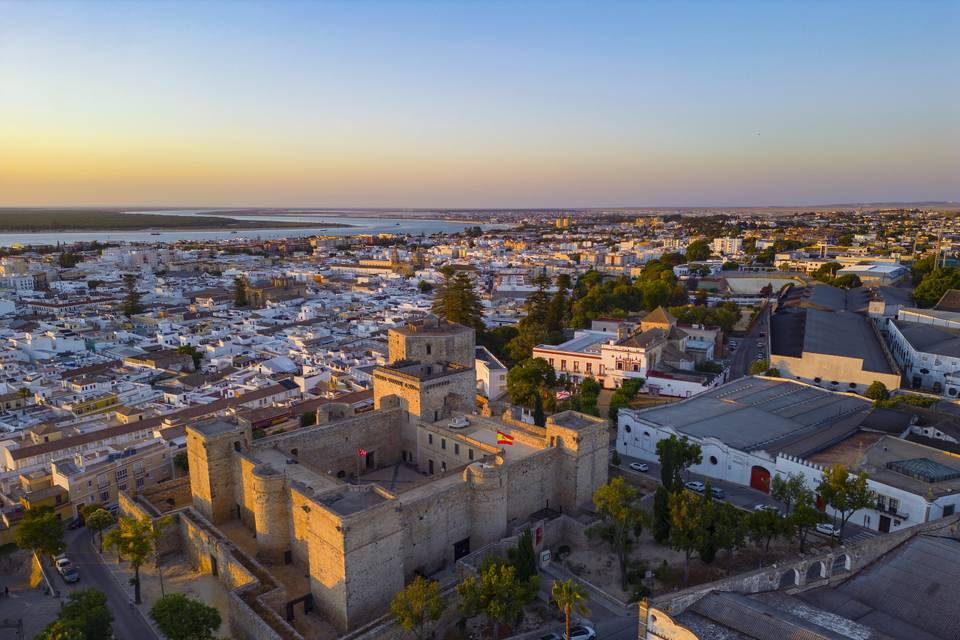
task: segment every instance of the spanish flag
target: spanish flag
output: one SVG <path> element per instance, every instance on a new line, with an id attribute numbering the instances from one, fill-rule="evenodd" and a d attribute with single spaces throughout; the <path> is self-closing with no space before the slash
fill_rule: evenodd
<path id="1" fill-rule="evenodd" d="M 502 445 L 512 445 L 514 438 L 513 436 L 497 430 L 497 444 Z"/>

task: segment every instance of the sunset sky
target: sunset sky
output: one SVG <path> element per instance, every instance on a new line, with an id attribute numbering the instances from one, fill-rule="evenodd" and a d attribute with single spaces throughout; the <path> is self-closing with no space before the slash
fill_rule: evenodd
<path id="1" fill-rule="evenodd" d="M 809 204 L 866 201 L 960 200 L 960 2 L 457 2 L 5 2 L 0 0 L 0 206 L 93 206 L 532 207 Z"/>

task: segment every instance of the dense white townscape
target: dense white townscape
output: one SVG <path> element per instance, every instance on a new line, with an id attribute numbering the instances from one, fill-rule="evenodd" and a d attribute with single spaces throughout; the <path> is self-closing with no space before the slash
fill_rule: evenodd
<path id="1" fill-rule="evenodd" d="M 593 628 L 610 629 L 632 617 L 648 638 L 765 638 L 774 626 L 824 637 L 937 637 L 939 621 L 919 624 L 898 616 L 893 634 L 875 635 L 883 625 L 850 616 L 840 607 L 841 575 L 875 585 L 870 562 L 893 565 L 892 548 L 903 543 L 920 558 L 943 551 L 927 547 L 928 531 L 945 531 L 955 546 L 960 479 L 960 272 L 954 261 L 955 218 L 930 210 L 731 212 L 612 211 L 474 213 L 453 232 L 302 235 L 270 240 L 239 238 L 162 242 L 83 242 L 2 248 L 0 276 L 0 541 L 11 542 L 32 511 L 49 509 L 72 528 L 98 508 L 125 518 L 178 519 L 166 549 L 200 575 L 251 571 L 272 600 L 248 600 L 223 612 L 234 637 L 394 638 L 385 593 L 369 583 L 372 557 L 348 554 L 339 569 L 277 536 L 275 524 L 289 518 L 296 537 L 298 490 L 357 532 L 386 499 L 416 510 L 422 495 L 444 506 L 450 472 L 468 494 L 472 534 L 449 545 L 430 533 L 436 561 L 413 567 L 417 553 L 404 541 L 398 588 L 422 574 L 452 590 L 458 578 L 532 529 L 541 576 L 582 580 L 594 608 Z M 711 542 L 742 556 L 768 510 L 780 569 L 762 579 L 733 564 L 719 584 L 702 547 L 695 551 L 706 572 L 690 587 L 664 569 L 613 581 L 589 567 L 598 548 L 586 531 L 610 517 L 599 503 L 604 478 L 585 444 L 593 438 L 611 455 L 609 473 L 648 498 L 647 534 L 657 536 L 660 497 L 663 465 L 679 465 L 685 486 L 670 487 L 665 501 L 710 494 L 713 518 L 734 517 L 739 538 Z M 577 431 L 576 465 L 592 468 L 586 484 L 541 479 L 540 493 L 508 489 L 506 522 L 496 524 L 495 502 L 479 503 L 480 472 L 495 459 L 513 474 L 554 473 L 561 458 L 529 461 L 561 445 L 563 429 Z M 643 541 L 644 554 L 669 568 L 684 545 L 667 534 Z M 256 486 L 285 462 L 280 492 L 261 498 Z M 812 521 L 795 523 L 790 500 L 809 500 Z M 236 484 L 236 508 L 218 501 L 216 487 Z M 369 533 L 381 545 L 391 539 L 382 513 Z M 838 486 L 862 493 L 841 502 L 827 481 L 842 471 Z M 683 464 L 663 458 L 673 446 L 696 448 Z M 337 433 L 356 443 L 356 453 L 332 453 Z M 238 463 L 217 457 L 223 439 L 233 439 Z M 340 571 L 353 587 L 343 594 L 328 581 Z M 307 571 L 307 583 L 287 576 L 289 562 Z M 814 550 L 794 559 L 793 537 Z M 203 535 L 232 540 L 229 554 Z M 321 497 L 334 486 L 355 498 Z M 551 624 L 531 613 L 528 629 Z M 943 568 L 945 580 L 957 567 L 955 558 Z"/>

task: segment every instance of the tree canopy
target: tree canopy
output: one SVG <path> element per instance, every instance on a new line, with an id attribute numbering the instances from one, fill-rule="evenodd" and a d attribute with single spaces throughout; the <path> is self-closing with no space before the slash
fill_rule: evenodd
<path id="1" fill-rule="evenodd" d="M 53 509 L 49 507 L 36 507 L 28 509 L 14 532 L 14 543 L 21 548 L 33 551 L 39 554 L 54 555 L 61 553 L 65 549 L 63 523 L 56 515 Z"/>
<path id="2" fill-rule="evenodd" d="M 114 523 L 114 517 L 111 512 L 103 508 L 99 508 L 85 517 L 85 525 L 89 530 L 98 536 L 99 551 L 102 553 L 103 548 L 103 530 Z"/>
<path id="3" fill-rule="evenodd" d="M 128 318 L 136 314 L 141 313 L 144 309 L 141 303 L 141 296 L 137 288 L 136 275 L 128 273 L 123 276 L 123 280 L 126 292 L 122 307 L 124 315 Z"/>
<path id="4" fill-rule="evenodd" d="M 536 592 L 529 583 L 524 583 L 518 579 L 515 566 L 499 560 L 495 560 L 485 564 L 478 576 L 468 576 L 455 588 L 460 599 L 460 611 L 467 618 L 472 618 L 483 614 L 493 625 L 492 637 L 496 640 L 500 637 L 500 624 L 515 622 L 521 615 L 523 606 Z M 537 581 L 536 576 L 532 580 Z"/>
<path id="5" fill-rule="evenodd" d="M 247 284 L 246 279 L 241 276 L 236 276 L 234 279 L 234 307 L 244 307 L 248 305 L 247 290 Z"/>
<path id="6" fill-rule="evenodd" d="M 890 394 L 884 383 L 880 381 L 873 381 L 864 392 L 864 396 L 875 401 L 881 401 L 889 399 Z"/>
<path id="7" fill-rule="evenodd" d="M 221 625 L 221 617 L 217 609 L 197 600 L 188 597 L 181 593 L 171 593 L 160 598 L 151 608 L 149 612 L 150 617 L 169 640 L 208 640 L 214 637 L 216 631 Z"/>
<path id="8" fill-rule="evenodd" d="M 94 588 L 84 588 L 70 592 L 55 621 L 51 623 L 37 636 L 35 640 L 95 640 L 111 638 L 113 616 L 107 604 L 107 596 Z"/>
<path id="9" fill-rule="evenodd" d="M 862 471 L 855 475 L 851 474 L 844 465 L 836 464 L 830 467 L 824 472 L 823 477 L 817 489 L 817 493 L 823 498 L 824 502 L 835 510 L 840 515 L 840 530 L 841 538 L 846 524 L 855 511 L 875 505 L 873 493 L 867 486 L 867 474 Z"/>
<path id="10" fill-rule="evenodd" d="M 670 265 L 661 258 L 649 261 L 644 266 L 639 277 L 634 280 L 624 276 L 605 280 L 599 272 L 589 271 L 580 277 L 573 292 L 570 316 L 570 325 L 575 328 L 588 328 L 593 319 L 601 317 L 623 317 L 642 310 L 651 311 L 660 306 L 685 305 L 688 300 L 686 287 L 679 283 Z"/>
<path id="11" fill-rule="evenodd" d="M 694 262 L 707 260 L 711 254 L 710 242 L 705 239 L 698 239 L 690 243 L 686 248 L 685 254 L 688 262 Z"/>
<path id="12" fill-rule="evenodd" d="M 937 267 L 926 273 L 914 290 L 913 294 L 916 304 L 922 308 L 933 307 L 948 289 L 960 289 L 960 269 L 953 267 Z"/>
<path id="13" fill-rule="evenodd" d="M 451 322 L 474 328 L 478 335 L 484 330 L 483 309 L 479 294 L 476 292 L 472 278 L 465 271 L 455 271 L 449 268 L 444 270 L 444 280 L 436 290 L 432 310 L 434 314 Z"/>
<path id="14" fill-rule="evenodd" d="M 417 575 L 413 581 L 396 594 L 391 602 L 390 609 L 394 618 L 403 630 L 408 633 L 412 633 L 416 640 L 424 640 L 427 636 L 427 632 L 431 623 L 439 620 L 446 607 L 446 601 L 440 596 L 439 582 Z"/>
<path id="15" fill-rule="evenodd" d="M 511 402 L 531 410 L 535 408 L 538 395 L 542 399 L 542 395 L 551 393 L 557 382 L 554 369 L 544 358 L 528 358 L 511 368 L 507 375 L 507 389 Z"/>
<path id="16" fill-rule="evenodd" d="M 661 467 L 661 482 L 668 491 L 673 492 L 683 488 L 683 475 L 690 466 L 702 463 L 702 454 L 700 445 L 692 442 L 685 436 L 672 435 L 657 442 L 656 449 Z"/>

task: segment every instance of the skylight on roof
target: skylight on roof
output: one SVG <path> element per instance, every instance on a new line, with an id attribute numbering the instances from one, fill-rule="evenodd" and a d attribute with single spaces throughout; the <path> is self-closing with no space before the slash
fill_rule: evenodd
<path id="1" fill-rule="evenodd" d="M 886 467 L 891 470 L 928 483 L 942 482 L 953 479 L 960 478 L 960 471 L 927 458 L 916 458 L 904 460 L 888 462 Z"/>

